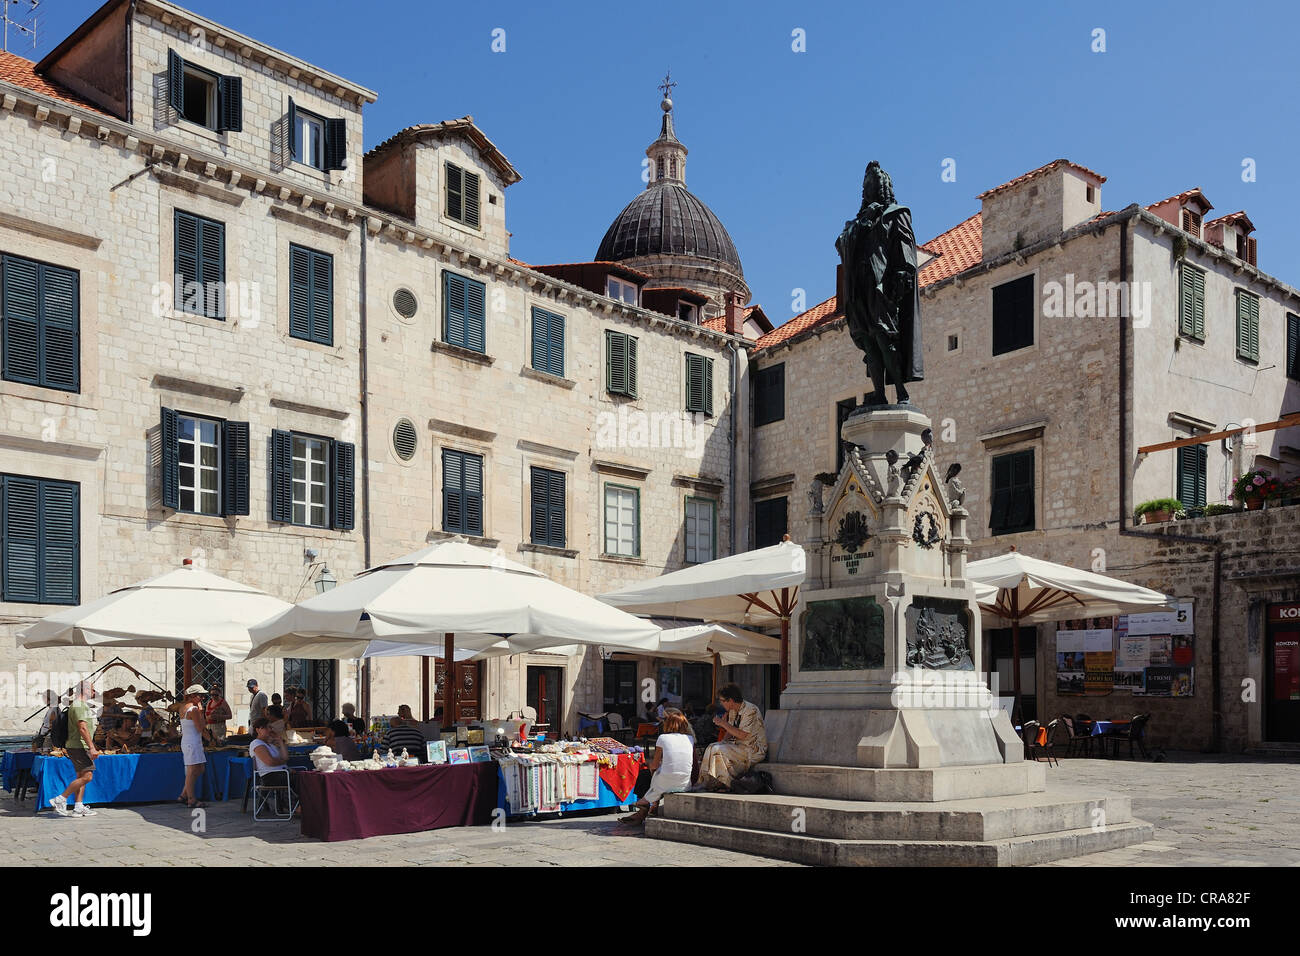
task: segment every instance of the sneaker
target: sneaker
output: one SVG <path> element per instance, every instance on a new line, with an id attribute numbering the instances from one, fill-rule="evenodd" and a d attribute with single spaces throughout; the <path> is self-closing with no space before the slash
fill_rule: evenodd
<path id="1" fill-rule="evenodd" d="M 61 795 L 55 797 L 50 800 L 50 805 L 55 812 L 61 816 L 69 816 L 71 815 L 67 808 L 67 798 Z"/>
<path id="2" fill-rule="evenodd" d="M 73 815 L 80 817 L 85 817 L 97 815 L 97 811 L 91 809 L 83 804 L 77 804 L 72 812 Z"/>

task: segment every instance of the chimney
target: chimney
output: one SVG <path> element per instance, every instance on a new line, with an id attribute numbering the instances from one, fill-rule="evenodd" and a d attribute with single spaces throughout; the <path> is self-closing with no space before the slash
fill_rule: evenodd
<path id="1" fill-rule="evenodd" d="M 735 292 L 727 292 L 725 298 L 725 330 L 728 334 L 740 336 L 744 334 L 744 309 L 742 296 Z"/>

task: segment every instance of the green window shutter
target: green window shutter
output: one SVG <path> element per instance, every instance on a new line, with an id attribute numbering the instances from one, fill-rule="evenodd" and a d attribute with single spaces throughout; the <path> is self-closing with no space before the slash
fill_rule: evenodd
<path id="1" fill-rule="evenodd" d="M 480 536 L 484 535 L 483 524 L 483 492 L 482 457 L 474 455 L 466 455 L 464 459 L 464 500 L 465 530 L 468 534 Z"/>
<path id="2" fill-rule="evenodd" d="M 463 221 L 464 216 L 463 179 L 462 169 L 450 163 L 445 163 L 446 193 L 446 213 L 449 218 L 458 221 Z"/>
<path id="3" fill-rule="evenodd" d="M 1247 344 L 1249 352 L 1249 358 L 1253 361 L 1259 361 L 1259 296 L 1252 294 L 1248 294 L 1248 322 L 1247 326 L 1248 332 Z"/>
<path id="4" fill-rule="evenodd" d="M 333 259 L 328 253 L 311 252 L 311 337 L 313 341 L 323 345 L 332 345 L 333 303 Z"/>
<path id="5" fill-rule="evenodd" d="M 548 313 L 534 306 L 532 310 L 532 367 L 540 371 L 550 372 L 549 347 L 549 326 L 547 318 Z"/>
<path id="6" fill-rule="evenodd" d="M 40 548 L 40 602 L 54 604 L 77 604 L 79 587 L 79 486 L 70 482 L 40 481 L 40 522 L 41 539 Z"/>
<path id="7" fill-rule="evenodd" d="M 347 150 L 347 143 L 346 120 L 326 118 L 325 122 L 324 137 L 324 170 L 340 170 L 346 168 Z"/>
<path id="8" fill-rule="evenodd" d="M 1183 261 L 1180 267 L 1179 333 L 1203 341 L 1205 336 L 1204 317 L 1205 272 Z"/>
<path id="9" fill-rule="evenodd" d="M 444 314 L 444 339 L 447 343 L 466 347 L 466 309 L 467 287 L 464 279 L 454 273 L 444 272 L 443 308 Z"/>
<path id="10" fill-rule="evenodd" d="M 606 386 L 608 392 L 618 394 L 629 394 L 627 362 L 627 347 L 628 337 L 621 333 L 606 329 Z"/>
<path id="11" fill-rule="evenodd" d="M 549 544 L 549 478 L 550 472 L 543 469 L 531 468 L 530 495 L 530 527 L 532 544 Z"/>
<path id="12" fill-rule="evenodd" d="M 79 390 L 79 276 L 77 272 L 43 264 L 40 268 L 42 345 L 41 354 L 41 385 L 75 392 Z"/>
<path id="13" fill-rule="evenodd" d="M 302 247 L 290 244 L 289 307 L 289 330 L 292 337 L 303 339 L 312 339 L 312 310 L 311 251 Z"/>
<path id="14" fill-rule="evenodd" d="M 5 475 L 0 481 L 0 488 L 3 492 L 3 558 L 0 564 L 3 574 L 3 601 L 34 603 L 39 600 L 39 569 L 40 531 L 39 527 L 40 483 L 37 479 Z"/>
<path id="15" fill-rule="evenodd" d="M 290 159 L 300 160 L 301 155 L 298 137 L 298 126 L 296 116 L 296 104 L 292 97 L 289 96 L 284 139 L 283 160 L 286 166 Z"/>
<path id="16" fill-rule="evenodd" d="M 168 100 L 170 107 L 178 113 L 182 113 L 184 108 L 184 73 L 185 61 L 173 51 L 168 49 Z"/>
<path id="17" fill-rule="evenodd" d="M 702 357 L 703 369 L 703 411 L 705 415 L 710 416 L 714 415 L 713 394 L 713 362 L 712 358 Z"/>
<path id="18" fill-rule="evenodd" d="M 161 498 L 163 507 L 179 511 L 179 416 L 173 409 L 162 407 L 160 423 L 161 465 Z"/>
<path id="19" fill-rule="evenodd" d="M 40 337 L 40 270 L 38 264 L 29 260 L 6 256 L 2 259 L 3 275 L 2 303 L 3 313 L 3 377 L 8 380 L 39 385 L 41 360 Z"/>
<path id="20" fill-rule="evenodd" d="M 203 301 L 201 289 L 197 294 L 194 287 L 199 283 L 199 225 L 197 216 L 177 210 L 175 214 L 174 247 L 174 274 L 176 307 L 177 311 L 194 311 L 189 306 Z"/>
<path id="21" fill-rule="evenodd" d="M 550 477 L 549 488 L 549 523 L 548 527 L 550 542 L 553 547 L 564 548 L 566 543 L 565 512 L 565 475 L 560 472 L 553 472 Z"/>
<path id="22" fill-rule="evenodd" d="M 1286 374 L 1293 379 L 1300 379 L 1300 316 L 1293 314 L 1287 314 L 1287 359 Z"/>
<path id="23" fill-rule="evenodd" d="M 293 460 L 291 431 L 272 430 L 271 441 L 271 521 L 288 523 L 292 521 L 293 506 L 292 473 Z"/>
<path id="24" fill-rule="evenodd" d="M 466 338 L 466 347 L 485 354 L 486 290 L 485 284 L 474 280 L 466 279 L 466 316 L 465 320 Z"/>
<path id="25" fill-rule="evenodd" d="M 1206 503 L 1207 479 L 1207 446 L 1203 445 L 1184 446 L 1177 449 L 1177 496 L 1183 507 L 1203 507 Z"/>
<path id="26" fill-rule="evenodd" d="M 335 441 L 331 444 L 332 498 L 332 526 L 335 530 L 350 531 L 354 529 L 355 513 L 355 446 L 351 443 Z"/>
<path id="27" fill-rule="evenodd" d="M 250 435 L 248 422 L 227 421 L 223 425 L 222 469 L 224 515 L 229 516 L 246 516 L 250 514 Z"/>
<path id="28" fill-rule="evenodd" d="M 704 405 L 704 378 L 703 357 L 689 353 L 685 355 L 686 369 L 686 410 L 690 412 L 702 412 Z"/>
<path id="29" fill-rule="evenodd" d="M 1205 336 L 1205 274 L 1203 270 L 1192 268 L 1193 299 L 1193 335 L 1199 340 L 1204 340 Z"/>
<path id="30" fill-rule="evenodd" d="M 459 452 L 444 450 L 442 455 L 443 473 L 443 530 L 450 532 L 462 532 L 464 524 L 463 491 L 463 456 Z"/>
<path id="31" fill-rule="evenodd" d="M 565 374 L 565 359 L 564 336 L 565 319 L 562 315 L 551 313 L 550 318 L 548 337 L 549 341 L 548 345 L 549 359 L 552 373 L 563 378 Z"/>
<path id="32" fill-rule="evenodd" d="M 224 224 L 199 218 L 199 278 L 204 290 L 204 316 L 225 319 L 225 289 Z"/>
<path id="33" fill-rule="evenodd" d="M 462 173 L 463 183 L 464 219 L 465 224 L 476 229 L 480 227 L 480 178 L 477 174 L 466 172 Z"/>
<path id="34" fill-rule="evenodd" d="M 220 76 L 218 80 L 218 132 L 231 131 L 242 131 L 242 79 L 236 76 Z"/>

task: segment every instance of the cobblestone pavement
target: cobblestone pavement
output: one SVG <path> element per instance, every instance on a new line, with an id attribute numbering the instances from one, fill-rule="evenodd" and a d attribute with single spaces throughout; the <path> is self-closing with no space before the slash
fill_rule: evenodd
<path id="1" fill-rule="evenodd" d="M 0 800 L 0 865 L 250 865 L 478 865 L 637 866 L 791 865 L 732 852 L 620 834 L 615 815 L 572 816 L 540 822 L 509 823 L 502 831 L 487 827 L 451 829 L 330 844 L 301 837 L 297 823 L 253 823 L 237 801 L 210 804 L 206 812 L 206 833 L 193 833 L 191 812 L 177 804 L 100 808 L 96 818 L 64 819 L 47 810 L 33 817 L 30 800 L 20 806 L 7 796 Z M 1227 866 L 1300 865 L 1300 760 L 1173 754 L 1165 762 L 1090 759 L 1064 761 L 1048 770 L 1049 790 L 1056 784 L 1131 797 L 1136 817 L 1156 825 L 1155 838 L 1149 843 L 1046 865 L 1151 866 Z"/>

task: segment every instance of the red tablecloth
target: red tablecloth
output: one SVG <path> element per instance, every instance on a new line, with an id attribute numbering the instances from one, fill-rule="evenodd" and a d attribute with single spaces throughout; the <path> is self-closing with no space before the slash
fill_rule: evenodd
<path id="1" fill-rule="evenodd" d="M 617 760 L 617 766 L 611 768 L 602 766 L 599 770 L 600 778 L 620 800 L 625 802 L 634 789 L 644 759 L 641 754 L 619 754 Z"/>
<path id="2" fill-rule="evenodd" d="M 301 772 L 294 775 L 302 805 L 301 834 L 327 841 L 358 839 L 377 835 L 415 832 L 450 827 L 490 824 L 497 801 L 497 764 L 493 762 L 450 765 L 428 765 L 372 771 Z"/>

